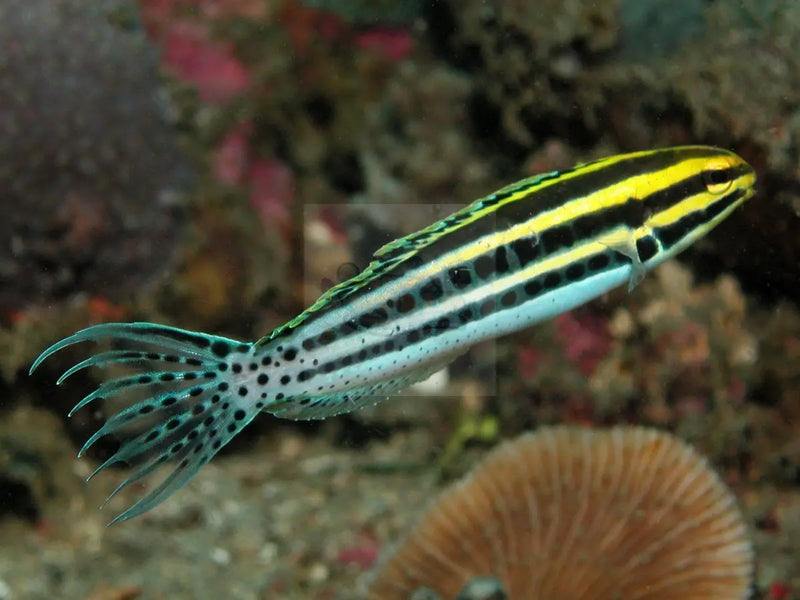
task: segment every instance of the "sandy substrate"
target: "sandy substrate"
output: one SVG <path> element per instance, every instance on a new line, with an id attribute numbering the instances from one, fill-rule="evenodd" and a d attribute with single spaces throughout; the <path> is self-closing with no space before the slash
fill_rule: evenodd
<path id="1" fill-rule="evenodd" d="M 101 511 L 96 508 L 121 479 L 121 471 L 100 473 L 89 485 L 78 484 L 71 498 L 55 496 L 36 525 L 9 517 L 0 522 L 0 596 L 2 600 L 67 598 L 97 600 L 192 598 L 197 600 L 227 598 L 234 600 L 299 599 L 351 600 L 363 597 L 377 556 L 391 548 L 441 488 L 435 461 L 430 459 L 431 437 L 423 430 L 395 433 L 387 442 L 373 442 L 360 450 L 335 448 L 323 436 L 310 438 L 289 429 L 278 429 L 270 439 L 258 440 L 249 451 L 217 458 L 187 487 L 157 509 L 135 520 L 106 528 L 105 523 L 142 493 L 132 485 Z M 757 584 L 760 597 L 776 599 L 774 581 L 799 589 L 800 577 L 795 564 L 800 548 L 800 493 L 750 488 L 735 490 L 744 505 L 753 532 L 758 556 Z M 93 461 L 64 458 L 63 468 L 71 468 L 76 482 L 90 470 Z"/>

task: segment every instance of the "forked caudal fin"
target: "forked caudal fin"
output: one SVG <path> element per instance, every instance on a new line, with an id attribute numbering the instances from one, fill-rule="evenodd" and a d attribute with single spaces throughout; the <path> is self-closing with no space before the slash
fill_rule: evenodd
<path id="1" fill-rule="evenodd" d="M 110 458 L 98 467 L 90 477 L 115 463 L 126 463 L 133 471 L 110 495 L 108 500 L 128 485 L 145 477 L 167 463 L 176 464 L 174 470 L 153 490 L 110 522 L 114 523 L 132 518 L 153 508 L 191 480 L 200 468 L 253 419 L 268 401 L 240 396 L 236 391 L 234 374 L 226 357 L 250 354 L 253 344 L 149 323 L 111 324 L 94 325 L 76 333 L 47 348 L 31 366 L 31 373 L 47 358 L 61 349 L 80 342 L 110 340 L 120 347 L 99 353 L 77 364 L 62 375 L 57 383 L 87 367 L 134 366 L 144 368 L 143 372 L 106 381 L 73 408 L 70 415 L 95 400 L 138 394 L 140 398 L 110 418 L 81 448 L 79 457 L 100 438 L 111 433 L 133 433 Z"/>
<path id="2" fill-rule="evenodd" d="M 113 520 L 110 524 L 130 519 L 152 509 L 190 481 L 200 469 L 262 410 L 282 418 L 299 419 L 320 419 L 365 406 L 428 376 L 452 360 L 453 355 L 446 355 L 395 377 L 353 389 L 310 397 L 271 392 L 265 371 L 277 367 L 266 354 L 260 356 L 254 344 L 149 323 L 111 324 L 88 327 L 50 346 L 33 363 L 30 373 L 55 352 L 77 343 L 111 341 L 114 347 L 91 356 L 68 369 L 58 380 L 58 385 L 79 371 L 91 367 L 104 368 L 118 366 L 138 368 L 140 372 L 104 381 L 70 410 L 70 416 L 93 401 L 123 398 L 128 405 L 109 418 L 86 442 L 78 453 L 79 458 L 102 436 L 121 433 L 122 443 L 118 450 L 95 470 L 88 479 L 111 465 L 123 462 L 131 468 L 130 474 L 110 495 L 106 502 L 128 485 L 140 480 L 171 462 L 175 469 L 160 484 Z"/>

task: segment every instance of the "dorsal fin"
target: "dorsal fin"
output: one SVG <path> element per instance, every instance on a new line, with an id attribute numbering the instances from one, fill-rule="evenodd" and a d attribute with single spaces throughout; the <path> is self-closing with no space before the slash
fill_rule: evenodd
<path id="1" fill-rule="evenodd" d="M 382 261 L 393 260 L 401 262 L 409 258 L 438 239 L 496 210 L 505 203 L 512 201 L 515 194 L 521 191 L 528 192 L 532 187 L 541 182 L 555 177 L 560 173 L 555 171 L 550 173 L 539 174 L 508 185 L 492 193 L 473 202 L 467 206 L 423 229 L 388 243 L 377 250 L 373 255 L 374 260 L 369 266 Z"/>
<path id="2" fill-rule="evenodd" d="M 332 287 L 325 292 L 307 309 L 257 342 L 257 347 L 286 334 L 306 321 L 310 316 L 334 303 L 343 302 L 352 294 L 362 289 L 382 276 L 418 255 L 421 250 L 447 235 L 495 211 L 501 206 L 517 199 L 520 194 L 527 194 L 540 183 L 558 178 L 562 172 L 555 171 L 532 176 L 504 187 L 474 202 L 425 228 L 388 243 L 373 253 L 373 259 L 365 269 L 351 278 Z"/>

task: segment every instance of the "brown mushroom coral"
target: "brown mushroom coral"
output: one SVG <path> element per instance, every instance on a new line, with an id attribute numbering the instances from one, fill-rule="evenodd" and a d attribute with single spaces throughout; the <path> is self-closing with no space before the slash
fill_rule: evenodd
<path id="1" fill-rule="evenodd" d="M 623 427 L 597 431 L 572 427 L 551 427 L 500 445 L 464 480 L 447 491 L 427 513 L 409 537 L 379 569 L 369 595 L 374 600 L 409 600 L 416 591 L 427 588 L 444 600 L 453 600 L 475 577 L 494 576 L 502 583 L 508 599 L 631 600 L 733 600 L 746 598 L 751 578 L 752 552 L 743 520 L 732 493 L 698 453 L 672 435 L 643 427 Z"/>

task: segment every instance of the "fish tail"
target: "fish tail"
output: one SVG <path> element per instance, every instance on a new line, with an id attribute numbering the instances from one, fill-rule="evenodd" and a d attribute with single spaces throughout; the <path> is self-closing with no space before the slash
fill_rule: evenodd
<path id="1" fill-rule="evenodd" d="M 113 349 L 97 353 L 67 370 L 58 380 L 59 384 L 77 372 L 90 367 L 104 368 L 116 365 L 136 367 L 142 370 L 136 374 L 104 381 L 70 411 L 70 415 L 93 401 L 125 396 L 130 401 L 127 407 L 110 417 L 86 442 L 79 452 L 80 457 L 100 438 L 110 434 L 121 434 L 124 440 L 118 450 L 95 470 L 89 478 L 113 464 L 126 463 L 132 472 L 111 494 L 106 502 L 128 485 L 167 465 L 173 469 L 160 484 L 113 520 L 110 524 L 130 519 L 152 509 L 190 481 L 205 464 L 258 414 L 264 404 L 237 394 L 236 375 L 229 365 L 252 352 L 253 344 L 149 323 L 108 323 L 84 329 L 50 346 L 31 364 L 31 373 L 52 354 L 74 344 L 107 340 L 113 343 Z"/>

